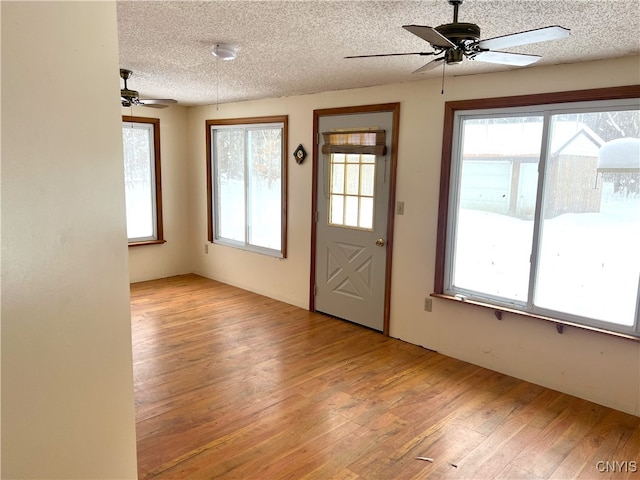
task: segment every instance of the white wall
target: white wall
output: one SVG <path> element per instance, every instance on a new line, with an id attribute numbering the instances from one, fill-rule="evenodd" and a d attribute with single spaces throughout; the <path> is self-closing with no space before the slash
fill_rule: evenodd
<path id="1" fill-rule="evenodd" d="M 131 345 L 120 109 L 118 105 L 118 51 L 115 2 L 2 2 L 2 417 L 2 478 L 93 479 L 130 479 L 137 478 Z"/>
<path id="2" fill-rule="evenodd" d="M 433 289 L 444 101 L 640 84 L 640 58 L 635 57 L 557 66 L 533 67 L 492 74 L 446 78 L 445 94 L 441 95 L 440 78 L 396 85 L 224 105 L 192 108 L 188 111 L 188 132 L 193 264 L 196 273 L 244 288 L 303 307 L 308 307 L 309 281 L 311 206 L 311 160 L 298 167 L 289 153 L 289 253 L 287 260 L 279 260 L 218 245 L 210 246 L 208 255 L 203 252 L 206 241 L 205 119 L 289 114 L 289 152 L 301 142 L 308 151 L 312 150 L 312 117 L 313 109 L 393 102 L 401 102 L 400 116 L 397 200 L 405 202 L 405 214 L 396 218 L 395 227 L 390 332 L 392 336 L 480 365 L 640 416 L 640 343 L 572 328 L 559 335 L 552 324 L 506 314 L 501 321 L 496 320 L 491 310 L 435 299 L 432 313 L 423 312 L 423 300 Z"/>
<path id="3" fill-rule="evenodd" d="M 162 244 L 129 247 L 130 282 L 136 282 L 193 272 L 190 260 L 190 244 L 188 164 L 186 153 L 187 144 L 186 140 L 187 108 L 175 105 L 164 109 L 144 107 L 122 108 L 122 115 L 155 118 L 160 120 L 162 201 L 163 205 L 163 227 L 166 243 Z M 135 73 L 128 85 L 135 87 Z"/>

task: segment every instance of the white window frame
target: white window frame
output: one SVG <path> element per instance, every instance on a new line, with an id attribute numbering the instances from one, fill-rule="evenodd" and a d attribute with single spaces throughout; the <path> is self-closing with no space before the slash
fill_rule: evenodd
<path id="1" fill-rule="evenodd" d="M 150 154 L 148 159 L 150 171 L 151 198 L 149 200 L 151 203 L 152 219 L 151 220 L 153 231 L 151 235 L 143 237 L 128 237 L 128 242 L 129 246 L 135 246 L 165 243 L 163 231 L 162 207 L 161 169 L 160 146 L 160 120 L 156 118 L 139 117 L 129 116 L 122 116 L 122 128 L 132 128 L 143 129 L 149 132 L 149 139 L 150 143 L 149 148 Z M 126 151 L 125 153 L 125 169 L 126 167 Z M 122 148 L 126 148 L 125 144 Z"/>
<path id="2" fill-rule="evenodd" d="M 556 322 L 560 333 L 563 325 L 571 325 L 640 340 L 640 281 L 639 277 L 634 325 L 629 326 L 612 323 L 537 307 L 533 304 L 539 248 L 542 204 L 550 117 L 559 113 L 574 113 L 598 111 L 629 110 L 640 109 L 639 99 L 631 94 L 605 100 L 579 101 L 590 97 L 586 94 L 574 97 L 570 95 L 560 95 L 552 98 L 566 98 L 566 102 L 539 103 L 532 101 L 535 96 L 523 97 L 515 101 L 515 106 L 504 105 L 507 99 L 489 99 L 485 101 L 467 101 L 473 108 L 464 110 L 465 102 L 452 102 L 448 109 L 445 124 L 451 127 L 450 135 L 446 131 L 443 143 L 443 172 L 441 183 L 440 211 L 447 215 L 440 215 L 437 252 L 434 295 L 471 303 L 495 309 L 498 317 L 504 312 L 520 313 L 528 316 Z M 544 120 L 541 149 L 537 196 L 529 277 L 529 288 L 526 301 L 519 302 L 493 296 L 489 294 L 460 288 L 453 285 L 452 274 L 454 267 L 454 257 L 461 172 L 461 126 L 464 119 L 488 117 L 504 117 L 523 114 L 543 116 Z M 601 96 L 606 97 L 606 92 L 598 90 Z"/>
<path id="3" fill-rule="evenodd" d="M 280 258 L 286 258 L 286 244 L 287 232 L 286 228 L 287 182 L 287 176 L 288 116 L 275 116 L 270 117 L 212 120 L 206 120 L 207 136 L 207 183 L 208 205 L 208 240 L 213 243 Z M 225 238 L 220 234 L 220 224 L 218 174 L 215 152 L 216 131 L 226 130 L 227 129 L 244 130 L 245 146 L 247 141 L 247 132 L 252 130 L 269 129 L 279 129 L 281 133 L 281 161 L 280 165 L 281 181 L 279 225 L 273 227 L 280 229 L 280 248 L 274 249 L 249 243 L 250 215 L 251 202 L 245 201 L 244 223 L 244 241 Z M 249 197 L 249 177 L 244 175 L 244 192 L 245 200 Z M 249 149 L 245 147 L 245 157 L 243 161 L 246 171 L 249 160 L 247 156 Z"/>

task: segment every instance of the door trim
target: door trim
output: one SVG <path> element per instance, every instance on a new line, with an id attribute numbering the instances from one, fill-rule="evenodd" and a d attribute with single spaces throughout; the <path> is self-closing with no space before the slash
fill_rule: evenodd
<path id="1" fill-rule="evenodd" d="M 321 117 L 332 116 L 339 116 L 353 114 L 393 112 L 393 124 L 389 189 L 389 199 L 387 215 L 386 254 L 386 269 L 385 273 L 383 335 L 389 336 L 391 281 L 395 206 L 397 157 L 398 147 L 400 103 L 388 103 L 380 104 L 335 108 L 319 109 L 313 111 L 313 144 L 312 167 L 312 196 L 311 219 L 311 255 L 310 266 L 309 311 L 315 311 L 315 291 L 314 291 L 316 271 L 315 265 L 316 261 L 316 223 L 317 201 L 317 172 L 319 161 L 319 121 Z"/>

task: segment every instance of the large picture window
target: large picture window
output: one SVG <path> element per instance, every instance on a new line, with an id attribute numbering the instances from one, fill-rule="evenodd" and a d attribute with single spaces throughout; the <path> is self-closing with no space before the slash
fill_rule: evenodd
<path id="1" fill-rule="evenodd" d="M 484 102 L 481 109 L 458 101 L 450 113 L 450 149 L 444 148 L 443 171 L 446 197 L 441 197 L 441 216 L 446 222 L 439 227 L 438 254 L 443 256 L 436 273 L 436 293 L 464 300 L 607 331 L 639 337 L 640 268 L 640 105 L 637 97 L 583 101 L 568 96 L 564 102 L 536 103 L 531 95 L 525 105 L 503 106 L 510 99 L 495 99 L 499 106 L 493 107 Z"/>
<path id="2" fill-rule="evenodd" d="M 220 120 L 207 121 L 208 183 L 209 211 L 208 219 L 209 229 L 209 241 L 279 257 L 286 257 L 286 168 L 287 116 L 244 119 Z"/>
<path id="3" fill-rule="evenodd" d="M 162 208 L 160 159 L 160 120 L 151 118 L 123 116 L 123 122 L 122 126 L 125 184 L 127 228 L 129 246 L 163 243 Z"/>

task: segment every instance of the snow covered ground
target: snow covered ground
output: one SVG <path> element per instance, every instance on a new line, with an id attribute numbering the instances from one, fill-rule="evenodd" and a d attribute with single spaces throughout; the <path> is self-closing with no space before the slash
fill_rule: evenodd
<path id="1" fill-rule="evenodd" d="M 629 198 L 612 194 L 604 196 L 600 213 L 570 213 L 543 221 L 534 304 L 538 307 L 622 325 L 630 325 L 634 322 L 640 278 L 640 198 Z M 455 251 L 454 286 L 520 302 L 526 302 L 529 282 L 529 260 L 532 248 L 533 221 L 475 210 L 461 209 L 459 213 L 459 226 Z"/>

